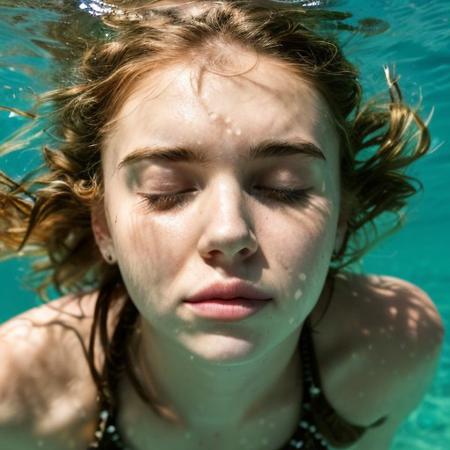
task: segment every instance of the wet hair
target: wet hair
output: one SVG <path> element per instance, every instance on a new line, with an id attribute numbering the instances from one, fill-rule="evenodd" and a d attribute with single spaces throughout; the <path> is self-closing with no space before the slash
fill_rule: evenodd
<path id="1" fill-rule="evenodd" d="M 231 60 L 218 58 L 227 46 L 236 45 L 260 55 L 276 58 L 300 76 L 322 95 L 330 109 L 340 141 L 341 207 L 346 210 L 347 230 L 341 247 L 330 259 L 330 272 L 335 273 L 356 262 L 379 240 L 401 227 L 406 200 L 418 191 L 419 182 L 406 174 L 405 169 L 429 150 L 430 140 L 427 127 L 417 111 L 403 101 L 397 78 L 389 70 L 385 70 L 388 86 L 386 98 L 363 102 L 358 70 L 344 56 L 336 37 L 336 31 L 346 18 L 346 14 L 272 1 L 188 1 L 122 2 L 98 19 L 103 29 L 84 51 L 73 77 L 61 87 L 42 96 L 39 105 L 51 105 L 52 111 L 49 118 L 56 144 L 43 146 L 43 166 L 17 181 L 0 172 L 0 256 L 5 257 L 19 254 L 36 257 L 33 267 L 34 282 L 39 295 L 44 298 L 49 287 L 63 293 L 99 289 L 92 327 L 88 358 L 92 374 L 102 398 L 114 403 L 113 387 L 121 370 L 127 370 L 137 389 L 144 396 L 127 357 L 124 342 L 138 315 L 130 298 L 125 302 L 118 316 L 113 337 L 109 337 L 107 329 L 108 314 L 117 298 L 113 293 L 124 288 L 118 266 L 105 263 L 96 245 L 91 225 L 91 207 L 102 199 L 104 186 L 101 162 L 102 144 L 121 106 L 144 75 L 185 59 L 187 55 L 203 55 L 202 63 L 206 70 L 226 69 Z M 374 220 L 384 213 L 391 213 L 394 218 L 391 228 L 380 233 Z M 94 365 L 95 342 L 99 338 L 107 362 L 101 370 Z"/>

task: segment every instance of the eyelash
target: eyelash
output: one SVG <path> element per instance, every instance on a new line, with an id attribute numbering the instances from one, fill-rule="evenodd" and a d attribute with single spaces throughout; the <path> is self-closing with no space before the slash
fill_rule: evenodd
<path id="1" fill-rule="evenodd" d="M 165 210 L 175 207 L 180 209 L 188 200 L 187 196 L 191 191 L 182 191 L 182 192 L 162 194 L 139 193 L 139 195 L 143 197 L 143 202 L 146 208 L 152 210 L 156 209 Z M 281 202 L 290 205 L 302 203 L 309 199 L 312 188 L 300 189 L 283 189 L 261 188 L 259 189 L 266 192 L 269 199 L 277 202 Z"/>

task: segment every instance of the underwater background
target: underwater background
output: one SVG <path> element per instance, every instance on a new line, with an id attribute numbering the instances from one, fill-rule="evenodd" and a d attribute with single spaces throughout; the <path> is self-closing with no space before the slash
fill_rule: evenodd
<path id="1" fill-rule="evenodd" d="M 359 29 L 359 33 L 342 32 L 342 40 L 347 57 L 360 68 L 365 96 L 387 91 L 383 68 L 385 63 L 396 70 L 404 96 L 413 105 L 421 104 L 421 110 L 424 117 L 432 113 L 430 125 L 433 151 L 415 164 L 408 173 L 420 179 L 424 189 L 409 202 L 404 228 L 374 248 L 363 260 L 361 265 L 363 272 L 397 276 L 418 285 L 430 295 L 440 312 L 448 330 L 450 323 L 450 230 L 450 0 L 413 1 L 401 0 L 386 1 L 380 0 L 369 1 L 353 0 L 322 1 L 304 0 L 304 4 L 352 13 L 347 22 L 354 28 Z M 77 1 L 14 1 L 0 0 L 0 106 L 28 109 L 34 95 L 45 91 L 53 86 L 52 78 L 55 49 L 64 45 L 53 38 L 58 22 L 70 20 L 72 28 L 79 27 L 79 33 L 86 33 L 100 8 L 101 2 Z M 438 370 L 432 384 L 420 406 L 409 416 L 396 435 L 391 450 L 450 450 L 450 332 L 447 332 Z M 29 263 L 19 258 L 3 261 L 0 265 L 0 322 L 40 303 L 21 278 L 27 273 Z M 39 164 L 40 158 L 35 147 L 7 154 L 0 158 L 0 169 L 17 179 Z M 10 111 L 0 110 L 0 143 L 27 121 Z"/>

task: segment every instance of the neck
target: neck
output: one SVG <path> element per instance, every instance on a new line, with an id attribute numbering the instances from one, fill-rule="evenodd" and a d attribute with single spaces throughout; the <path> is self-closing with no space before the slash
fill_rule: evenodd
<path id="1" fill-rule="evenodd" d="M 137 372 L 141 383 L 162 416 L 173 422 L 183 424 L 192 429 L 233 429 L 248 422 L 275 407 L 292 403 L 296 394 L 295 401 L 300 402 L 302 379 L 298 344 L 301 328 L 283 341 L 253 360 L 231 365 L 195 356 L 179 343 L 154 334 L 146 322 L 140 318 L 139 323 L 140 332 L 132 338 L 131 348 L 135 348 Z"/>

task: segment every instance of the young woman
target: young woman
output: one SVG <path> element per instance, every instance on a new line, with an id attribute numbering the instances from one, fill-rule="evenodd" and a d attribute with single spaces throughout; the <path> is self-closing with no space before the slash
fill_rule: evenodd
<path id="1" fill-rule="evenodd" d="M 348 271 L 349 264 L 358 260 L 370 244 L 364 232 L 383 211 L 398 212 L 416 189 L 403 170 L 429 149 L 428 130 L 418 114 L 403 103 L 396 79 L 385 69 L 391 96 L 387 103 L 362 105 L 357 72 L 324 29 L 340 15 L 273 2 L 220 0 L 179 2 L 149 1 L 124 9 L 110 4 L 102 18 L 105 32 L 84 52 L 75 82 L 49 94 L 43 100 L 52 102 L 58 148 L 44 147 L 45 169 L 17 182 L 1 174 L 1 245 L 3 256 L 19 252 L 40 257 L 35 270 L 41 274 L 39 292 L 55 286 L 63 296 L 8 321 L 1 329 L 0 406 L 0 448 L 11 449 L 253 450 L 346 448 L 356 450 L 387 450 L 397 428 L 423 397 L 435 371 L 442 340 L 443 324 L 429 296 L 407 281 L 387 276 L 359 274 Z"/>

